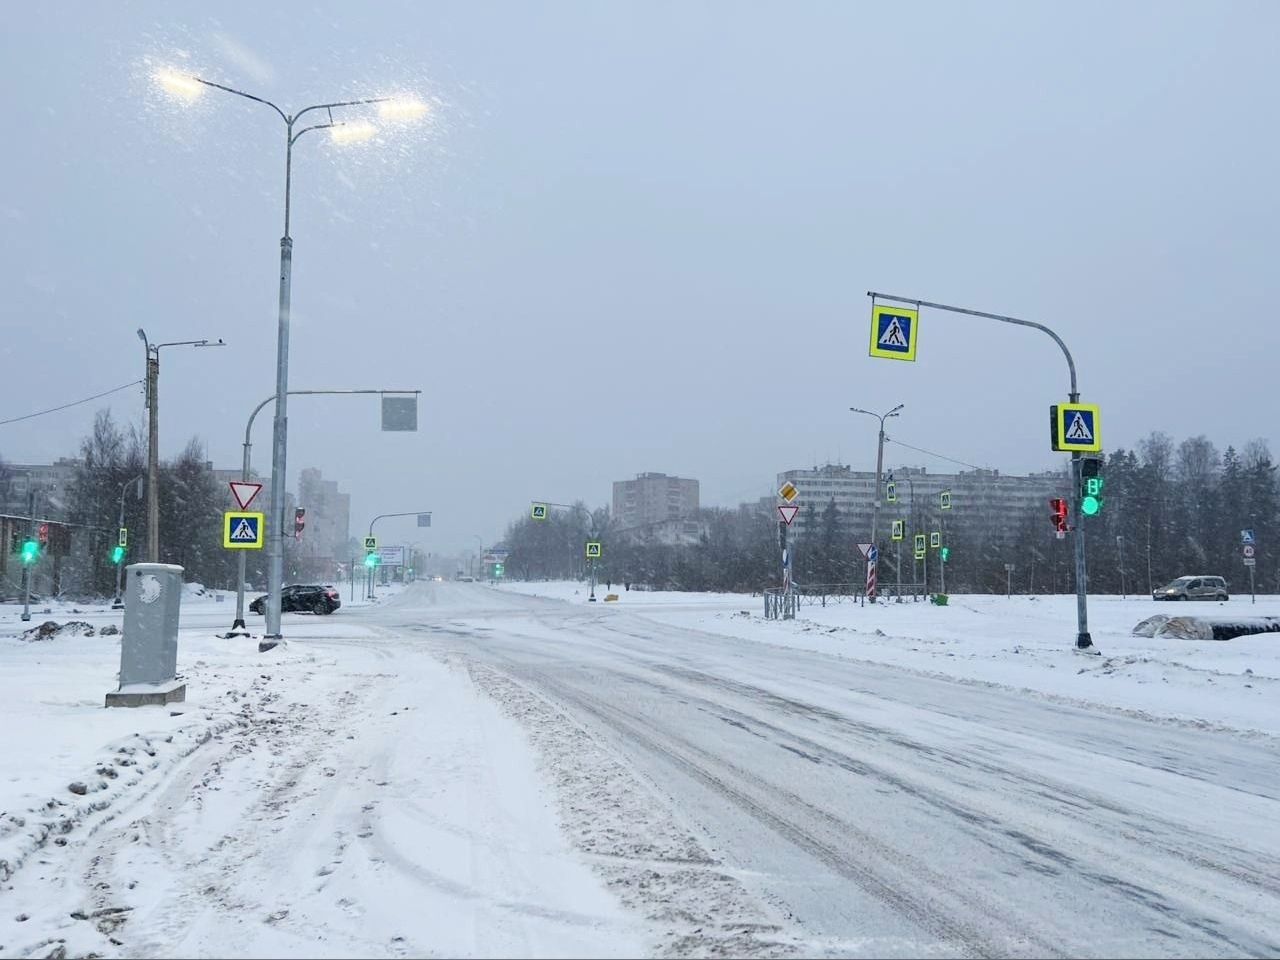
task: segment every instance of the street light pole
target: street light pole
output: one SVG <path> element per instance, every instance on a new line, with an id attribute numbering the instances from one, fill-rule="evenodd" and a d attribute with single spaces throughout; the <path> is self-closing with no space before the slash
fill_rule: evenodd
<path id="1" fill-rule="evenodd" d="M 333 119 L 333 109 L 376 104 L 384 119 L 412 119 L 424 113 L 426 108 L 420 101 L 389 98 L 365 98 L 312 105 L 290 115 L 269 100 L 195 76 L 164 70 L 156 74 L 157 81 L 173 94 L 188 98 L 198 95 L 204 87 L 214 88 L 270 107 L 285 122 L 286 142 L 284 199 L 284 227 L 280 248 L 276 381 L 270 504 L 266 525 L 268 572 L 268 596 L 265 614 L 266 627 L 264 638 L 259 645 L 260 653 L 270 650 L 282 639 L 280 602 L 283 573 L 283 553 L 287 431 L 288 362 L 291 290 L 292 239 L 289 232 L 291 203 L 291 170 L 293 146 L 302 135 L 311 130 L 330 129 L 333 139 L 348 142 L 367 139 L 377 131 L 369 120 L 342 121 Z M 326 121 L 295 129 L 299 119 L 314 111 L 325 111 Z"/>
<path id="2" fill-rule="evenodd" d="M 190 345 L 195 347 L 214 346 L 226 346 L 221 338 L 215 342 L 208 339 L 162 343 L 151 343 L 143 328 L 137 328 L 137 337 L 144 343 L 147 358 L 146 395 L 148 414 L 147 513 L 147 560 L 151 563 L 159 563 L 159 507 L 158 484 L 158 393 L 159 351 L 163 346 Z"/>
<path id="3" fill-rule="evenodd" d="M 875 569 L 878 558 L 877 524 L 881 503 L 881 489 L 883 469 L 883 449 L 885 437 L 884 422 L 887 418 L 898 416 L 905 405 L 901 403 L 883 414 L 877 414 L 860 408 L 850 407 L 850 411 L 865 414 L 879 420 L 875 486 L 875 497 L 872 513 L 871 542 L 877 553 L 877 560 L 868 560 L 869 572 Z M 868 592 L 868 599 L 874 603 L 876 599 L 876 591 L 873 586 Z"/>

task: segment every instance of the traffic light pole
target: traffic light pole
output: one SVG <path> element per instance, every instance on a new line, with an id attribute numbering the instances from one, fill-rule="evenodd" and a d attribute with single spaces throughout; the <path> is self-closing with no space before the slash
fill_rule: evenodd
<path id="1" fill-rule="evenodd" d="M 370 522 L 367 536 L 372 538 L 374 524 L 380 519 L 393 517 L 418 516 L 425 514 L 429 516 L 432 511 L 422 510 L 397 513 L 377 515 Z M 374 586 L 376 567 L 367 565 L 369 575 L 368 586 L 367 599 L 376 599 L 374 592 Z"/>
<path id="2" fill-rule="evenodd" d="M 873 300 L 880 299 L 932 308 L 950 312 L 1034 328 L 1050 336 L 1062 351 L 1068 366 L 1070 382 L 1069 403 L 1079 404 L 1079 394 L 1074 360 L 1062 339 L 1050 328 L 1034 321 L 909 298 L 868 291 Z M 1078 627 L 1075 646 L 1077 650 L 1098 653 L 1092 642 L 1087 623 L 1087 593 L 1084 530 L 1079 510 L 1079 497 L 1074 495 L 1076 520 L 1074 545 Z M 1072 474 L 1074 489 L 1078 494 L 1081 482 L 1081 452 L 1072 451 Z"/>
<path id="3" fill-rule="evenodd" d="M 247 567 L 247 559 L 245 550 L 239 550 L 237 564 L 237 596 L 235 618 L 231 630 L 220 636 L 225 639 L 235 636 L 249 636 L 244 619 L 244 590 Z M 259 412 L 268 404 L 275 400 L 275 393 L 259 403 L 250 414 L 246 424 L 243 448 L 241 482 L 250 482 L 251 473 L 250 468 L 251 432 L 254 420 Z M 403 391 L 372 389 L 345 389 L 341 390 L 288 390 L 287 395 L 350 394 L 379 394 L 417 393 L 421 391 Z M 279 639 L 264 639 L 260 644 L 259 652 L 265 652 L 277 645 Z M 263 535 L 273 535 L 272 521 L 268 518 L 267 529 Z M 283 536 L 283 531 L 275 531 L 277 535 Z"/>
<path id="4" fill-rule="evenodd" d="M 24 607 L 20 619 L 25 622 L 31 620 L 30 607 L 31 583 L 32 578 L 31 573 L 32 562 L 23 562 L 23 579 Z M 28 472 L 28 495 L 29 499 L 28 520 L 28 531 L 27 540 L 31 541 L 34 537 L 34 513 L 35 495 L 34 486 Z"/>

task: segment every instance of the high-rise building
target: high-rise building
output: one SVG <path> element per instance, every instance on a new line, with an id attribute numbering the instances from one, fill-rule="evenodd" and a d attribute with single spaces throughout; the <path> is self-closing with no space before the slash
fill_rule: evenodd
<path id="1" fill-rule="evenodd" d="M 669 476 L 663 473 L 649 472 L 639 474 L 632 480 L 613 482 L 612 516 L 616 534 L 635 538 L 654 539 L 669 543 L 696 542 L 703 532 L 703 524 L 698 520 L 699 500 L 699 485 L 697 480 Z"/>

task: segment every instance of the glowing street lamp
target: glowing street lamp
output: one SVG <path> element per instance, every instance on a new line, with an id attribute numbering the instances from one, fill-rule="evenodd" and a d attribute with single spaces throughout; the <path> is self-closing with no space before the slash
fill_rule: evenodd
<path id="1" fill-rule="evenodd" d="M 334 142 L 347 143 L 369 139 L 378 129 L 369 119 L 358 117 L 349 120 L 335 119 L 333 110 L 366 105 L 376 105 L 381 118 L 389 122 L 417 119 L 426 113 L 426 105 L 415 98 L 365 98 L 312 105 L 290 115 L 268 100 L 192 75 L 166 68 L 155 72 L 155 82 L 179 99 L 194 100 L 210 87 L 268 106 L 284 121 L 286 129 L 286 151 L 284 201 L 284 230 L 281 238 L 276 386 L 270 501 L 266 540 L 268 597 L 265 609 L 265 633 L 259 651 L 269 650 L 282 639 L 280 601 L 283 573 L 283 551 L 285 495 L 289 328 L 290 320 L 292 241 L 290 234 L 291 170 L 293 146 L 304 133 L 327 128 Z M 316 111 L 324 111 L 315 118 L 318 122 L 296 128 L 300 119 Z"/>

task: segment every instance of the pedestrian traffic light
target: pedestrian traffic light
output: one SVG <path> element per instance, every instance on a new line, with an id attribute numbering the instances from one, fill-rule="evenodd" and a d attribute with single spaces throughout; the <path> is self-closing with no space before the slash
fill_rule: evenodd
<path id="1" fill-rule="evenodd" d="M 941 561 L 946 562 L 948 558 L 949 554 L 949 546 L 942 546 L 940 549 L 940 555 Z"/>
<path id="2" fill-rule="evenodd" d="M 38 538 L 41 548 L 45 547 L 48 543 L 49 529 L 47 522 L 42 522 L 38 525 L 37 532 Z"/>
<path id="3" fill-rule="evenodd" d="M 300 538 L 305 526 L 305 508 L 299 507 L 295 509 L 294 534 L 294 538 Z"/>
<path id="4" fill-rule="evenodd" d="M 1055 531 L 1060 534 L 1064 534 L 1068 530 L 1067 517 L 1067 505 L 1065 499 L 1061 498 L 1050 498 L 1051 512 L 1051 519 L 1053 523 Z"/>
<path id="5" fill-rule="evenodd" d="M 377 565 L 378 559 L 378 555 L 376 551 L 370 551 L 366 553 L 364 562 L 366 566 L 371 568 Z"/>
<path id="6" fill-rule="evenodd" d="M 1101 475 L 1101 461 L 1097 458 L 1084 458 L 1081 462 L 1081 490 L 1080 511 L 1082 515 L 1093 516 L 1100 512 L 1102 502 L 1103 479 Z"/>
<path id="7" fill-rule="evenodd" d="M 119 545 L 114 546 L 111 553 L 111 562 L 118 565 L 124 558 L 126 551 L 125 546 Z"/>
<path id="8" fill-rule="evenodd" d="M 22 563 L 28 565 L 33 563 L 38 559 L 40 552 L 40 546 L 36 539 L 28 538 L 22 543 L 21 552 L 21 559 Z"/>

